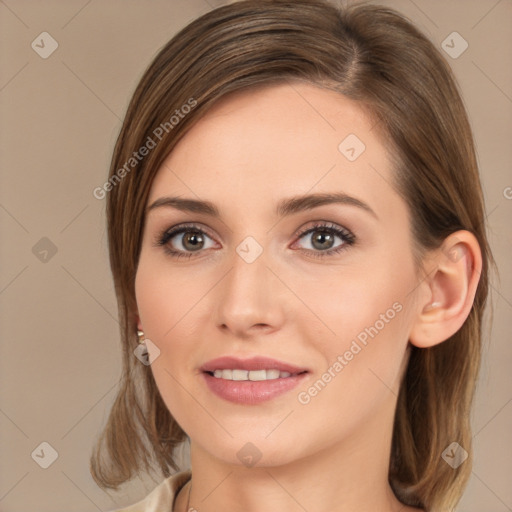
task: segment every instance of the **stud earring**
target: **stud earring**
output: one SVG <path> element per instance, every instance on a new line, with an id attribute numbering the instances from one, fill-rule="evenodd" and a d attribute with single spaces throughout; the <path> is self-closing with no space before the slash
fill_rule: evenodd
<path id="1" fill-rule="evenodd" d="M 138 342 L 139 344 L 144 345 L 145 343 L 145 336 L 143 331 L 139 330 L 137 330 Z"/>

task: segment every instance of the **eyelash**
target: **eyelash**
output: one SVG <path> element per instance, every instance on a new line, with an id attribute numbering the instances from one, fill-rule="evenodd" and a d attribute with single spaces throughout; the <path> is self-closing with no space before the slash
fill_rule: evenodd
<path id="1" fill-rule="evenodd" d="M 323 231 L 338 236 L 344 243 L 334 248 L 323 251 L 316 251 L 308 249 L 301 249 L 316 258 L 323 258 L 338 254 L 355 244 L 356 237 L 348 230 L 331 223 L 318 222 L 311 226 L 293 234 L 299 239 L 310 233 L 318 231 Z M 183 225 L 164 231 L 158 236 L 154 245 L 158 247 L 163 247 L 164 251 L 170 256 L 177 259 L 182 258 L 190 258 L 194 256 L 194 252 L 188 252 L 175 250 L 170 248 L 167 243 L 178 234 L 190 232 L 198 232 L 212 238 L 205 230 L 194 224 Z"/>

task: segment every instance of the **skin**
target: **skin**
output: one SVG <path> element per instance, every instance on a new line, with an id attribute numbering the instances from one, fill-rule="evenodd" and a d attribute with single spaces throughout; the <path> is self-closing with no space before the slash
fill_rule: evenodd
<path id="1" fill-rule="evenodd" d="M 407 361 L 410 342 L 426 347 L 442 341 L 460 327 L 470 309 L 476 283 L 467 261 L 479 261 L 474 239 L 464 231 L 446 243 L 459 246 L 463 257 L 454 263 L 437 252 L 430 262 L 443 276 L 424 280 L 413 261 L 409 214 L 405 202 L 392 187 L 392 170 L 385 146 L 372 122 L 354 102 L 336 93 L 303 83 L 272 85 L 223 97 L 182 139 L 160 169 L 152 185 L 148 205 L 165 195 L 210 201 L 220 209 L 221 218 L 164 207 L 151 209 L 146 218 L 136 282 L 139 327 L 161 352 L 150 366 L 165 404 L 190 438 L 193 485 L 189 504 L 200 512 L 277 510 L 322 512 L 403 511 L 420 510 L 405 506 L 395 498 L 387 482 L 393 420 L 400 377 Z M 306 380 L 290 392 L 258 405 L 240 405 L 223 400 L 209 391 L 198 368 L 206 362 L 222 355 L 271 357 L 309 369 Z M 309 389 L 350 347 L 353 340 L 397 303 L 402 308 L 307 404 L 299 403 L 298 394 Z M 273 211 L 280 200 L 297 195 L 342 192 L 367 204 L 375 214 L 350 204 L 328 204 L 280 218 Z M 321 221 L 349 230 L 356 239 L 339 253 L 315 258 L 323 250 L 314 245 L 314 233 L 295 235 Z M 205 231 L 203 249 L 193 252 L 181 233 L 166 245 L 193 255 L 190 259 L 170 257 L 156 242 L 163 231 L 190 221 Z M 350 134 L 356 134 L 367 148 L 355 161 L 349 161 L 337 147 Z M 264 250 L 254 262 L 248 264 L 235 250 L 250 235 Z M 236 455 L 249 441 L 261 452 L 261 458 L 254 467 L 246 467 Z M 189 485 L 179 493 L 174 510 L 186 510 Z M 331 246 L 339 246 L 344 240 L 335 235 Z M 442 307 L 426 307 L 434 300 Z"/>

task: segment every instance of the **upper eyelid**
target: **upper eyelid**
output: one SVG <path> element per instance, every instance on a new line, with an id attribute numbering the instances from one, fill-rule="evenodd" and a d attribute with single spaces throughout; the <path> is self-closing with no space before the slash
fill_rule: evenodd
<path id="1" fill-rule="evenodd" d="M 215 237 L 210 234 L 208 229 L 200 225 L 200 223 L 184 223 L 182 224 L 178 224 L 169 228 L 167 228 L 157 232 L 155 236 L 156 245 L 161 245 L 161 241 L 165 238 L 167 238 L 166 244 L 172 239 L 178 235 L 182 235 L 188 231 L 200 231 L 213 240 L 216 241 L 216 237 Z"/>
<path id="2" fill-rule="evenodd" d="M 160 231 L 164 234 L 183 229 L 188 229 L 192 230 L 197 229 L 203 231 L 208 234 L 210 231 L 210 229 L 199 222 L 182 222 L 184 223 L 179 223 L 171 226 Z"/>
<path id="3" fill-rule="evenodd" d="M 320 220 L 322 221 L 310 221 L 314 223 L 314 224 L 304 228 L 300 228 L 295 231 L 295 235 L 302 235 L 310 231 L 317 229 L 321 229 L 321 228 L 334 230 L 341 231 L 345 231 L 348 233 L 352 234 L 351 230 L 342 225 L 335 223 L 331 221 L 326 221 Z"/>

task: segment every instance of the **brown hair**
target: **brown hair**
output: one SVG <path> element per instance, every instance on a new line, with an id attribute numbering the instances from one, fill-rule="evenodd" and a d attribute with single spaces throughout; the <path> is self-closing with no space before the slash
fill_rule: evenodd
<path id="1" fill-rule="evenodd" d="M 472 310 L 462 328 L 447 341 L 426 350 L 413 347 L 401 386 L 396 409 L 389 474 L 389 480 L 398 498 L 407 504 L 431 510 L 454 510 L 471 471 L 471 458 L 454 470 L 440 457 L 444 449 L 454 440 L 471 452 L 470 409 L 480 362 L 481 324 L 488 291 L 488 268 L 492 258 L 485 234 L 483 201 L 471 130 L 458 89 L 449 66 L 434 45 L 405 18 L 389 8 L 359 2 L 339 8 L 323 0 L 247 0 L 215 9 L 190 23 L 163 47 L 142 77 L 131 100 L 114 151 L 109 177 L 107 213 L 110 260 L 118 302 L 123 352 L 123 369 L 120 387 L 105 428 L 97 440 L 91 459 L 91 475 L 102 488 L 116 488 L 140 471 L 158 467 L 165 477 L 178 468 L 173 455 L 176 447 L 187 437 L 165 406 L 149 367 L 143 365 L 132 355 L 136 345 L 136 306 L 134 284 L 144 224 L 144 212 L 152 181 L 161 164 L 182 137 L 218 99 L 235 90 L 291 80 L 301 80 L 337 92 L 357 102 L 374 117 L 378 131 L 386 138 L 395 171 L 396 187 L 409 206 L 418 262 L 424 251 L 438 247 L 446 236 L 462 228 L 475 234 L 483 253 L 483 266 Z M 157 144 L 142 159 L 130 160 L 150 139 Z"/>

